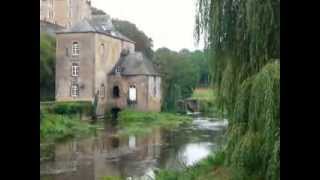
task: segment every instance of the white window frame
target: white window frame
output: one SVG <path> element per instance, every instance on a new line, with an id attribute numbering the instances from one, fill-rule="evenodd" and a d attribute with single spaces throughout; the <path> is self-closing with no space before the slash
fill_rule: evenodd
<path id="1" fill-rule="evenodd" d="M 72 64 L 72 76 L 75 77 L 79 77 L 80 71 L 80 66 L 77 64 Z"/>
<path id="2" fill-rule="evenodd" d="M 79 85 L 77 84 L 72 84 L 71 89 L 71 96 L 74 97 L 78 97 L 79 95 Z"/>
<path id="3" fill-rule="evenodd" d="M 72 44 L 72 56 L 79 56 L 80 54 L 80 43 L 76 41 L 75 40 Z"/>
<path id="4" fill-rule="evenodd" d="M 129 100 L 133 102 L 136 102 L 137 100 L 137 90 L 135 85 L 130 85 L 129 88 Z"/>

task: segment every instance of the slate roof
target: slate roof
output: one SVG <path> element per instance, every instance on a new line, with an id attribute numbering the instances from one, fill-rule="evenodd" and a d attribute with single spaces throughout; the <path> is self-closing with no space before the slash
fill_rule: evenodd
<path id="1" fill-rule="evenodd" d="M 60 31 L 64 29 L 65 28 L 61 26 L 56 24 L 51 23 L 46 21 L 40 20 L 40 32 L 45 32 L 49 34 L 50 35 L 55 36 L 55 33 L 58 31 Z"/>
<path id="2" fill-rule="evenodd" d="M 92 32 L 105 34 L 105 35 L 113 37 L 134 43 L 136 43 L 125 36 L 120 33 L 121 32 L 116 31 L 112 23 L 111 19 L 109 15 L 94 15 L 90 18 L 86 18 L 83 20 L 77 23 L 71 27 L 67 29 L 57 32 L 58 33 L 71 33 L 88 32 Z"/>
<path id="3" fill-rule="evenodd" d="M 157 72 L 156 71 L 151 61 L 144 56 L 141 52 L 131 52 L 126 55 L 122 55 L 117 63 L 113 68 L 110 73 L 112 75 L 116 74 L 115 73 L 116 67 L 120 67 L 121 69 L 121 75 L 127 76 L 134 75 L 154 75 L 158 76 L 161 75 Z"/>

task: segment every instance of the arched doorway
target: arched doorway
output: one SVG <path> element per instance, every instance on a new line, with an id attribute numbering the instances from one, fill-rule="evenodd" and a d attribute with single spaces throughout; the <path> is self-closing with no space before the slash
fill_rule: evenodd
<path id="1" fill-rule="evenodd" d="M 113 98 L 119 98 L 120 96 L 120 90 L 118 86 L 114 86 L 113 88 L 112 95 L 113 93 Z"/>

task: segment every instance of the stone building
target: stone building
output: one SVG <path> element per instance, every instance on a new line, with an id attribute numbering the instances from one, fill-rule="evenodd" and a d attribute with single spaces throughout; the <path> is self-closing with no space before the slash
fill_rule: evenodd
<path id="1" fill-rule="evenodd" d="M 40 0 L 40 20 L 43 21 L 51 23 L 54 23 L 54 0 Z"/>
<path id="2" fill-rule="evenodd" d="M 161 80 L 152 67 L 152 64 L 139 53 L 135 53 L 135 43 L 118 32 L 114 30 L 110 17 L 106 15 L 96 15 L 89 19 L 87 18 L 77 23 L 66 30 L 56 33 L 56 101 L 88 101 L 97 102 L 97 115 L 104 115 L 105 111 L 114 108 L 122 108 L 127 107 L 124 100 L 128 99 L 129 92 L 136 90 L 137 101 L 127 101 L 138 110 L 147 110 L 160 111 L 160 82 Z M 151 83 L 158 84 L 157 89 L 158 94 L 149 98 L 149 92 L 147 88 L 154 85 Z M 115 101 L 112 95 L 111 89 L 118 84 L 119 98 Z M 116 66 L 122 68 L 119 74 L 115 75 L 112 73 Z M 126 52 L 124 57 L 120 57 L 121 52 Z M 153 82 L 152 77 L 157 76 Z"/>
<path id="3" fill-rule="evenodd" d="M 62 26 L 66 28 L 70 27 L 80 21 L 86 18 L 90 18 L 91 16 L 91 1 L 89 0 L 40 0 L 40 21 L 44 21 L 48 22 Z"/>
<path id="4" fill-rule="evenodd" d="M 120 59 L 110 72 L 108 78 L 108 90 L 109 92 L 107 96 L 109 100 L 108 101 L 108 108 L 115 108 L 122 109 L 128 107 L 141 111 L 160 111 L 161 106 L 161 96 L 160 87 L 161 79 L 159 75 L 155 70 L 150 60 L 147 59 L 141 52 L 129 53 L 123 52 Z"/>

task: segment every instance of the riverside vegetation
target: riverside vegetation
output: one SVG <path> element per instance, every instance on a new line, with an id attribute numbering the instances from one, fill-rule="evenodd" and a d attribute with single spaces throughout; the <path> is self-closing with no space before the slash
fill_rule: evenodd
<path id="1" fill-rule="evenodd" d="M 53 103 L 44 103 L 40 104 L 40 140 L 45 143 L 58 141 L 63 140 L 67 138 L 76 137 L 93 134 L 97 125 L 93 125 L 79 120 L 85 117 L 90 117 L 92 113 L 92 107 L 91 102 L 55 102 Z"/>
<path id="2" fill-rule="evenodd" d="M 276 180 L 280 179 L 280 55 L 280 0 L 267 0 L 263 1 L 255 0 L 234 1 L 230 0 L 197 0 L 196 26 L 195 31 L 197 41 L 203 36 L 207 50 L 214 84 L 217 89 L 217 95 L 216 100 L 220 110 L 226 112 L 229 123 L 226 143 L 217 154 L 184 171 L 176 172 L 166 170 L 162 171 L 157 175 L 157 179 L 222 179 L 249 180 L 261 179 Z"/>
<path id="3" fill-rule="evenodd" d="M 155 112 L 138 112 L 128 109 L 129 110 L 120 111 L 118 120 L 119 122 L 119 126 L 121 130 L 120 133 L 130 134 L 134 134 L 149 133 L 151 132 L 153 128 L 157 127 L 166 128 L 174 128 L 183 123 L 187 123 L 192 121 L 191 117 L 171 113 L 167 113 L 163 112 L 159 113 Z"/>

